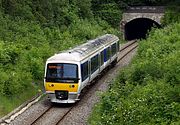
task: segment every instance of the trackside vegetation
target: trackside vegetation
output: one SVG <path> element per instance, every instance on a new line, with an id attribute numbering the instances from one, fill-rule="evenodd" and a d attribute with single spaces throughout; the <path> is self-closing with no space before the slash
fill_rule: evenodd
<path id="1" fill-rule="evenodd" d="M 44 68 L 45 62 L 47 58 L 60 51 L 65 50 L 80 44 L 103 34 L 109 33 L 118 34 L 117 30 L 113 29 L 106 21 L 104 21 L 99 18 L 94 19 L 93 14 L 91 10 L 91 2 L 87 0 L 82 2 L 76 0 L 72 0 L 71 2 L 65 0 L 61 1 L 54 0 L 50 1 L 43 0 L 38 0 L 34 1 L 30 0 L 4 0 L 0 2 L 0 117 L 6 114 L 16 107 L 21 104 L 26 100 L 37 94 L 39 89 L 42 89 L 43 84 Z"/>
<path id="2" fill-rule="evenodd" d="M 42 89 L 44 72 L 44 65 L 47 58 L 60 51 L 65 50 L 78 45 L 90 39 L 96 38 L 98 36 L 108 33 L 114 34 L 120 36 L 118 31 L 119 29 L 119 23 L 124 9 L 128 8 L 131 5 L 156 5 L 167 4 L 169 0 L 104 0 L 106 1 L 98 0 L 1 0 L 0 3 L 0 118 L 28 99 L 37 94 L 39 89 Z M 161 89 L 160 83 L 163 83 L 163 79 L 159 80 L 163 75 L 163 70 L 168 71 L 167 77 L 166 81 L 171 88 L 169 90 L 175 91 L 172 86 L 176 86 L 179 84 L 174 84 L 173 80 L 179 82 L 173 74 L 175 74 L 173 67 L 170 71 L 169 69 L 174 66 L 166 65 L 162 70 L 158 68 L 157 72 L 159 77 L 158 84 Z M 169 11 L 166 15 L 168 15 L 166 19 L 164 25 L 168 25 L 173 18 L 175 23 L 177 21 L 173 16 L 173 11 Z M 154 80 L 152 76 L 147 77 L 145 76 L 149 73 L 145 71 L 147 73 L 143 76 L 140 75 L 140 79 L 136 74 L 133 78 L 143 82 L 143 77 L 148 78 L 149 82 Z M 172 38 L 167 35 L 161 37 L 165 37 L 171 41 L 173 41 L 180 38 L 176 34 L 172 34 Z M 175 24 L 170 26 L 167 34 L 169 34 L 171 29 L 179 31 L 175 26 L 180 24 Z M 176 55 L 172 55 L 168 58 L 176 60 Z M 97 120 L 101 115 L 94 113 L 99 117 L 95 120 L 98 124 L 102 122 Z M 178 103 L 173 103 L 170 107 L 176 107 Z M 164 56 L 162 52 L 166 51 L 166 48 L 158 54 Z M 174 45 L 175 49 L 178 44 L 174 41 Z M 170 54 L 172 46 L 170 46 L 168 53 Z M 121 77 L 120 80 L 123 79 L 128 82 L 125 77 Z M 131 86 L 135 88 L 135 84 L 127 84 Z M 158 31 L 158 33 L 163 34 L 163 31 Z M 174 61 L 172 61 L 172 65 L 176 65 Z M 149 70 L 154 66 L 156 69 L 157 65 L 153 65 Z M 100 107 L 97 111 L 103 110 Z M 152 70 L 152 72 L 156 73 L 156 70 Z M 170 0 L 172 1 L 180 1 L 178 0 Z M 141 49 L 142 53 L 145 50 Z M 147 69 L 144 63 L 142 64 Z M 136 72 L 141 74 L 138 70 Z M 150 49 L 149 55 L 151 51 L 153 50 Z M 102 119 L 104 124 L 105 120 Z M 167 42 L 167 45 L 171 44 Z M 110 96 L 106 98 L 110 99 Z M 141 44 L 147 43 L 145 42 Z M 144 71 L 139 69 L 140 71 Z M 169 83 L 173 83 L 173 85 Z"/>
<path id="3" fill-rule="evenodd" d="M 166 24 L 166 27 L 162 29 L 153 29 L 149 34 L 146 40 L 139 41 L 139 45 L 137 54 L 130 65 L 130 66 L 121 71 L 117 77 L 110 86 L 109 90 L 101 95 L 101 100 L 99 103 L 95 105 L 94 109 L 89 119 L 89 124 L 94 125 L 152 125 L 156 124 L 163 125 L 180 125 L 180 60 L 180 21 L 180 17 L 178 13 L 174 15 L 172 14 L 173 10 L 166 13 L 169 15 L 165 15 L 164 23 Z"/>

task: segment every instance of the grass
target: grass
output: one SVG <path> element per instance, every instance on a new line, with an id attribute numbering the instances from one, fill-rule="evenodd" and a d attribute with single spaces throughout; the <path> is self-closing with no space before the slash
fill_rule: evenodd
<path id="1" fill-rule="evenodd" d="M 10 97 L 0 96 L 0 101 L 1 99 L 0 104 L 0 118 L 6 115 L 19 106 L 26 101 L 30 99 L 35 95 L 36 95 L 38 91 L 36 90 L 38 89 L 34 89 L 32 88 L 30 89 L 29 89 L 23 93 L 18 96 L 14 96 Z"/>

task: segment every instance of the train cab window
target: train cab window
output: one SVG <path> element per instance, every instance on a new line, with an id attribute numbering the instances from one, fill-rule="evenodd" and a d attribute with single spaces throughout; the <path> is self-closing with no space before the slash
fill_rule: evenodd
<path id="1" fill-rule="evenodd" d="M 91 75 L 93 73 L 98 69 L 99 65 L 99 59 L 97 54 L 96 56 L 92 57 L 91 60 Z"/>
<path id="2" fill-rule="evenodd" d="M 64 83 L 68 82 L 77 83 L 78 79 L 78 66 L 75 64 L 58 63 L 49 63 L 47 66 L 46 81 L 47 82 L 60 82 Z"/>
<path id="3" fill-rule="evenodd" d="M 117 50 L 116 47 L 116 43 L 115 43 L 111 46 L 111 50 L 112 56 L 116 54 Z"/>
<path id="4" fill-rule="evenodd" d="M 104 52 L 103 51 L 100 53 L 101 57 L 101 64 L 99 65 L 103 65 L 104 63 Z"/>
<path id="5" fill-rule="evenodd" d="M 88 68 L 88 61 L 82 64 L 81 65 L 81 71 L 82 81 L 86 80 L 87 79 L 89 74 L 87 73 L 89 73 Z"/>

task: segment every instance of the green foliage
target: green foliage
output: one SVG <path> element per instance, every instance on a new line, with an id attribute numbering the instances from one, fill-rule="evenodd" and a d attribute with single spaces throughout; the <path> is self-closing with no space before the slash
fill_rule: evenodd
<path id="1" fill-rule="evenodd" d="M 155 30 L 151 31 L 149 36 L 146 40 L 140 41 L 137 55 L 130 66 L 121 72 L 113 84 L 111 84 L 110 88 L 107 92 L 103 94 L 101 101 L 95 107 L 89 120 L 89 123 L 93 125 L 100 125 L 105 124 L 110 125 L 129 124 L 127 125 L 142 124 L 146 124 L 150 125 L 155 124 L 180 124 L 180 85 L 180 53 L 179 49 L 180 45 L 180 23 L 175 23 L 163 29 Z"/>
<path id="2" fill-rule="evenodd" d="M 102 19 L 106 21 L 114 27 L 117 28 L 119 27 L 120 19 L 121 21 L 123 11 L 127 9 L 131 6 L 154 6 L 161 5 L 159 6 L 167 5 L 171 4 L 177 6 L 178 3 L 179 5 L 179 1 L 177 0 L 170 0 L 172 1 L 166 0 L 104 0 L 106 1 L 98 0 L 92 0 L 92 8 L 94 16 Z M 170 20 L 169 18 L 178 18 L 180 17 L 173 17 L 173 14 L 172 12 L 167 12 L 167 17 L 169 17 L 166 20 L 165 18 L 166 25 Z M 179 7 L 176 12 L 179 16 Z M 171 14 L 172 16 L 170 16 Z"/>
<path id="3" fill-rule="evenodd" d="M 0 82 L 1 84 L 1 95 L 11 97 L 15 95 L 19 95 L 24 92 L 24 90 L 28 89 L 29 88 L 33 88 L 31 83 L 32 81 L 31 74 L 24 72 L 20 70 L 16 69 L 16 70 L 9 72 L 6 71 L 2 72 L 1 73 L 1 78 L 2 78 Z M 9 69 L 8 71 L 10 71 Z"/>
<path id="4" fill-rule="evenodd" d="M 172 2 L 179 1 L 177 0 L 113 0 L 117 2 L 115 3 L 119 3 L 117 4 L 122 8 L 130 6 L 154 6 L 158 5 L 162 6 L 163 5 L 167 5 Z"/>
<path id="5" fill-rule="evenodd" d="M 106 1 L 94 0 L 92 1 L 93 5 L 93 11 L 95 16 L 99 18 L 99 17 L 104 20 L 105 20 L 114 27 L 116 28 L 119 27 L 119 23 L 121 19 L 122 13 L 122 12 L 118 6 L 118 4 L 114 1 Z"/>
<path id="6" fill-rule="evenodd" d="M 77 0 L 78 12 L 79 17 L 86 18 L 92 18 L 93 16 L 93 14 L 91 8 L 91 1 L 93 0 Z"/>
<path id="7" fill-rule="evenodd" d="M 106 33 L 112 33 L 119 36 L 119 32 L 111 27 L 110 24 L 118 29 L 120 20 L 121 18 L 122 10 L 128 7 L 129 3 L 139 3 L 139 0 L 134 1 L 130 0 L 125 2 L 117 0 L 108 0 L 104 1 L 96 0 L 53 0 L 49 1 L 45 0 L 1 0 L 0 3 L 0 99 L 1 97 L 0 106 L 0 115 L 5 114 L 25 100 L 35 94 L 39 88 L 34 83 L 42 84 L 44 72 L 44 65 L 47 58 L 60 51 L 65 50 L 78 45 L 85 41 L 96 37 Z M 172 66 L 164 65 L 164 68 L 163 69 L 167 71 L 165 82 L 166 81 L 176 86 L 179 81 L 179 77 L 174 75 L 176 73 L 173 71 L 180 72 Z M 154 70 L 153 69 L 158 67 L 154 64 L 151 64 L 151 69 L 144 64 L 144 69 L 148 70 L 140 78 L 135 76 L 131 80 L 141 81 L 144 85 L 142 78 L 146 78 L 149 70 L 151 72 L 149 77 L 155 76 L 154 74 L 159 73 L 158 78 L 162 76 L 161 68 Z M 176 65 L 180 63 L 176 59 L 177 57 L 172 55 L 167 57 L 172 60 L 171 64 Z M 137 68 L 134 74 L 144 72 Z M 174 42 L 174 39 L 170 38 L 171 42 Z M 172 52 L 170 47 L 168 53 Z M 150 49 L 148 55 L 152 54 Z M 174 36 L 178 40 L 178 36 Z M 18 99 L 19 95 L 22 99 Z M 164 60 L 165 63 L 168 60 Z M 169 70 L 170 67 L 173 70 Z M 6 109 L 5 105 L 8 105 Z M 33 90 L 31 94 L 31 90 Z"/>
<path id="8" fill-rule="evenodd" d="M 106 30 L 99 26 L 95 20 L 91 22 L 87 20 L 79 20 L 71 25 L 66 31 L 62 32 L 57 28 L 52 29 L 48 28 L 43 29 L 37 24 L 30 23 L 26 21 L 25 22 L 21 21 L 14 22 L 10 20 L 7 20 L 10 22 L 7 28 L 2 27 L 4 31 L 4 36 L 1 37 L 0 46 L 0 62 L 1 60 L 0 68 L 4 71 L 7 78 L 6 87 L 10 87 L 11 82 L 19 77 L 19 81 L 23 82 L 27 84 L 34 80 L 42 80 L 44 72 L 44 64 L 46 59 L 56 52 L 64 50 L 79 44 L 88 39 L 94 38 L 102 34 L 107 33 L 110 28 Z M 6 88 L 10 90 L 0 93 L 5 95 L 10 92 L 15 95 L 16 91 L 11 91 L 11 88 Z M 14 72 L 18 77 L 10 77 L 8 72 Z M 29 75 L 29 79 L 21 77 L 20 76 L 24 74 Z M 10 31 L 9 25 L 14 25 Z M 20 87 L 21 89 L 21 82 L 16 85 Z M 22 89 L 21 90 L 25 90 L 25 87 Z M 9 30 L 11 33 L 9 35 Z M 13 83 L 16 84 L 16 82 Z M 17 70 L 17 75 L 16 73 Z M 12 88 L 13 90 L 13 85 Z"/>
<path id="9" fill-rule="evenodd" d="M 44 73 L 44 66 L 47 59 L 54 54 L 60 51 L 65 50 L 80 44 L 103 34 L 108 33 L 118 34 L 117 30 L 115 30 L 106 22 L 98 18 L 95 20 L 92 13 L 91 6 L 91 0 L 82 1 L 74 0 L 69 1 L 65 0 L 54 0 L 50 1 L 42 0 L 2 0 L 0 3 L 0 101 L 0 116 L 6 114 L 15 107 L 38 92 L 38 90 L 42 85 Z M 21 97 L 22 94 L 26 97 Z M 19 97 L 23 99 L 19 99 Z"/>
<path id="10" fill-rule="evenodd" d="M 42 25 L 47 26 L 55 26 L 55 25 L 60 27 L 64 26 L 68 26 L 80 17 L 84 19 L 85 18 L 93 18 L 93 15 L 91 9 L 91 0 L 82 0 L 84 1 L 72 0 L 69 1 L 65 0 L 53 0 L 49 1 L 43 0 L 34 0 L 36 1 L 28 0 L 4 0 L 1 2 L 2 6 L 2 7 L 5 13 L 10 15 L 14 18 L 21 18 L 26 20 L 39 21 Z"/>
<path id="11" fill-rule="evenodd" d="M 28 101 L 26 100 L 29 99 L 36 94 L 36 90 L 33 88 L 28 88 L 27 90 L 26 88 L 26 93 L 24 92 L 20 94 L 17 96 L 12 95 L 7 97 L 5 96 L 0 95 L 0 101 L 1 99 L 0 104 L 0 116 L 4 116 L 2 115 L 7 114 L 7 112 L 10 112 L 19 105 L 23 103 L 22 102 Z"/>
<path id="12" fill-rule="evenodd" d="M 116 84 L 113 88 L 102 97 L 101 103 L 98 104 L 95 108 L 92 115 L 90 120 L 90 124 L 95 125 L 105 124 L 109 125 L 130 124 L 150 124 L 148 125 L 157 124 L 169 124 L 175 122 L 179 122 L 179 115 L 180 111 L 179 98 L 175 97 L 179 94 L 180 91 L 172 86 L 168 84 L 164 84 L 164 82 L 163 81 L 159 81 L 155 83 L 150 82 L 145 86 L 133 86 L 132 84 L 128 84 L 128 83 L 124 86 L 120 86 Z"/>
<path id="13" fill-rule="evenodd" d="M 164 25 L 167 25 L 171 23 L 180 22 L 180 12 L 179 14 L 180 10 L 180 6 L 179 8 L 180 4 L 180 1 L 179 3 L 179 7 L 178 5 L 177 7 L 178 1 L 177 4 L 174 4 L 168 7 L 167 12 L 166 10 L 165 15 L 162 21 L 163 26 Z"/>

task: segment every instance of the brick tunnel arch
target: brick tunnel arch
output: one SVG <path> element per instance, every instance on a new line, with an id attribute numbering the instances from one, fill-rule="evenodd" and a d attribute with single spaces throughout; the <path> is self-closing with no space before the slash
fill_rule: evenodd
<path id="1" fill-rule="evenodd" d="M 146 36 L 149 30 L 153 27 L 160 28 L 161 26 L 160 24 L 153 20 L 148 18 L 137 18 L 135 19 L 134 19 L 128 22 L 124 25 L 124 34 L 125 40 L 141 39 L 147 38 L 146 37 Z"/>

